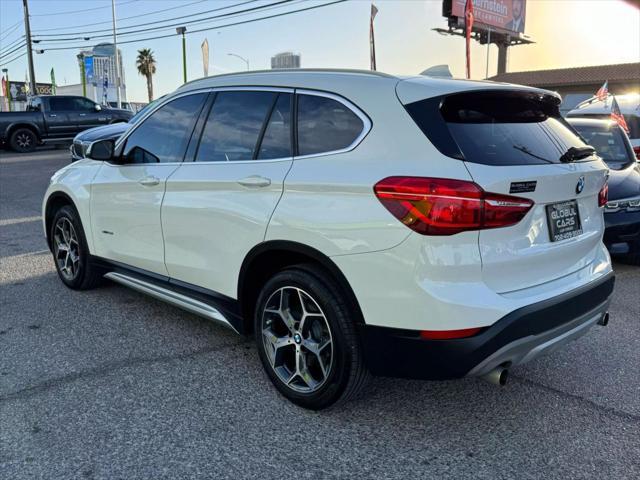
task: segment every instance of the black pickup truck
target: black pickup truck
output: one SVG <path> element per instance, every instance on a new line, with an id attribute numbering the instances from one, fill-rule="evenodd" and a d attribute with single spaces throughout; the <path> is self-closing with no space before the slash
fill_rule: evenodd
<path id="1" fill-rule="evenodd" d="M 0 112 L 0 144 L 7 144 L 17 152 L 29 152 L 34 150 L 37 145 L 44 142 L 70 140 L 79 132 L 96 126 L 121 122 L 127 122 L 133 115 L 132 111 L 103 107 L 84 97 L 78 96 L 34 96 L 29 99 L 26 112 Z"/>

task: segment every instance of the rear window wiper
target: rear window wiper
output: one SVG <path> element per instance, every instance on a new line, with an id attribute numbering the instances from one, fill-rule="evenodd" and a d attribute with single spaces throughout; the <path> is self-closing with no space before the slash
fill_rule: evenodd
<path id="1" fill-rule="evenodd" d="M 550 163 L 557 163 L 555 162 L 547 159 L 531 152 L 526 146 L 522 145 L 513 145 L 513 149 L 514 148 L 530 156 L 545 162 Z"/>
<path id="2" fill-rule="evenodd" d="M 558 160 L 563 163 L 568 163 L 591 156 L 597 151 L 591 146 L 586 146 L 584 147 L 570 147 Z"/>

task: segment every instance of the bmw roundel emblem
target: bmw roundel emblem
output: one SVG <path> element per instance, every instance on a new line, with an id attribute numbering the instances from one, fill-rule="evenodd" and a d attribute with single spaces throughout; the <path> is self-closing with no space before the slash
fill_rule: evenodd
<path id="1" fill-rule="evenodd" d="M 583 191 L 585 183 L 585 178 L 584 176 L 580 176 L 578 182 L 576 186 L 576 193 L 579 194 Z"/>

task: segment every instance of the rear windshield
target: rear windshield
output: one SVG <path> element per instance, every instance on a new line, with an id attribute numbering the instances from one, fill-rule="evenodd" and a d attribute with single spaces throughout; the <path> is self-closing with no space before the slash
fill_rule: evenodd
<path id="1" fill-rule="evenodd" d="M 635 162 L 635 157 L 629 143 L 618 126 L 614 126 L 611 128 L 591 125 L 587 126 L 581 125 L 574 125 L 574 127 L 583 138 L 585 142 L 595 148 L 599 156 L 607 163 L 610 168 L 617 169 L 622 169 L 627 165 Z"/>
<path id="2" fill-rule="evenodd" d="M 640 116 L 629 114 L 624 114 L 625 121 L 629 129 L 629 138 L 636 139 L 640 138 Z M 578 110 L 576 113 L 568 115 L 568 117 L 575 118 L 602 119 L 608 120 L 611 119 L 611 115 L 609 113 L 603 114 L 581 114 Z"/>
<path id="3" fill-rule="evenodd" d="M 560 163 L 560 158 L 569 148 L 586 146 L 581 139 L 559 114 L 557 103 L 554 97 L 547 97 L 536 94 L 509 91 L 492 91 L 488 92 L 472 92 L 419 101 L 406 106 L 407 110 L 422 130 L 443 154 L 471 162 L 489 165 L 528 165 L 552 163 Z"/>

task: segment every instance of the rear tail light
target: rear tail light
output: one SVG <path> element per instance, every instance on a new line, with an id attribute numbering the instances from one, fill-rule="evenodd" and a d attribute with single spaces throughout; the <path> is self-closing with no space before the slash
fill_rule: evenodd
<path id="1" fill-rule="evenodd" d="M 608 183 L 605 183 L 605 184 L 600 191 L 598 195 L 598 203 L 599 207 L 603 207 L 607 204 L 608 200 Z"/>
<path id="2" fill-rule="evenodd" d="M 516 224 L 522 219 L 534 204 L 532 200 L 511 196 L 485 192 L 482 188 L 473 182 L 450 179 L 415 177 L 398 177 L 387 177 L 374 185 L 374 192 L 383 205 L 399 220 L 414 231 L 424 235 L 451 235 L 464 231 L 504 227 Z"/>
<path id="3" fill-rule="evenodd" d="M 640 146 L 637 146 L 633 147 L 634 152 L 637 159 L 640 160 Z"/>

